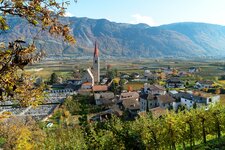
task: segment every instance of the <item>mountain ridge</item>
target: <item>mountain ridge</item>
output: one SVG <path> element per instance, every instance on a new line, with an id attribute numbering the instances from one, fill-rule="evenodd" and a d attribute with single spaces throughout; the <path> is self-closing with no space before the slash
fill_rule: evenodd
<path id="1" fill-rule="evenodd" d="M 66 18 L 61 18 L 62 22 L 70 24 L 72 34 L 74 35 L 77 41 L 77 45 L 70 45 L 64 42 L 62 38 L 58 37 L 54 37 L 45 32 L 41 32 L 36 39 L 36 45 L 45 49 L 48 55 L 56 57 L 61 56 L 68 56 L 72 57 L 85 56 L 92 56 L 93 52 L 94 42 L 98 40 L 100 52 L 103 57 L 126 57 L 130 58 L 143 57 L 188 57 L 211 56 L 225 56 L 225 26 L 204 23 L 188 22 L 175 23 L 153 27 L 141 23 L 139 24 L 132 24 L 111 22 L 106 19 L 90 19 L 86 17 L 79 18 L 75 17 L 64 17 Z M 27 24 L 27 22 L 16 17 L 8 17 L 9 20 L 10 30 L 5 33 L 2 33 L 0 37 L 0 41 L 8 42 L 22 37 L 31 41 L 31 38 L 35 36 L 35 33 L 39 30 L 31 25 Z"/>

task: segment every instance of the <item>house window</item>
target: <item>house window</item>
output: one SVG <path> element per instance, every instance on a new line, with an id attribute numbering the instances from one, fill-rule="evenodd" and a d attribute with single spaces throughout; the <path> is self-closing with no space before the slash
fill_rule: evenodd
<path id="1" fill-rule="evenodd" d="M 185 103 L 187 101 L 185 98 Z"/>
<path id="2" fill-rule="evenodd" d="M 212 102 L 212 99 L 210 97 L 209 102 Z"/>

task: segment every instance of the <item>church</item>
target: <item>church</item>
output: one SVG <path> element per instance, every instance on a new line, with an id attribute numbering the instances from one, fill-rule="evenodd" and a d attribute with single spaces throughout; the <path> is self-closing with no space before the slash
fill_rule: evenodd
<path id="1" fill-rule="evenodd" d="M 85 83 L 87 87 L 86 88 L 90 87 L 90 88 L 94 86 L 94 85 L 99 83 L 100 81 L 100 64 L 99 51 L 97 42 L 95 42 L 95 45 L 93 59 L 93 64 L 92 68 L 89 68 L 87 69 L 85 74 L 82 79 L 84 87 L 85 85 Z"/>

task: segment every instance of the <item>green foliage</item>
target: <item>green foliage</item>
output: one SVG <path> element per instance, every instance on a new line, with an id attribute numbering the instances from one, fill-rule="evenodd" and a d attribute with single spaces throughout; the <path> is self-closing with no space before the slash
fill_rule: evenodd
<path id="1" fill-rule="evenodd" d="M 67 5 L 69 5 L 69 1 L 65 2 L 59 3 L 55 0 L 46 0 L 38 1 L 40 0 L 33 1 L 21 0 L 11 1 L 5 0 L 1 0 L 0 3 L 0 30 L 6 30 L 10 29 L 7 23 L 7 15 L 17 16 L 25 19 L 32 25 L 41 27 L 40 30 L 48 30 L 50 34 L 54 34 L 63 36 L 65 40 L 73 43 L 76 41 L 75 40 L 71 34 L 68 25 L 61 24 L 58 18 L 65 15 L 65 10 Z"/>
<path id="2" fill-rule="evenodd" d="M 35 106 L 39 104 L 43 101 L 43 86 L 35 86 L 32 77 L 27 75 L 24 78 L 21 74 L 27 65 L 39 60 L 45 55 L 42 50 L 42 52 L 36 52 L 36 47 L 34 43 L 25 46 L 26 41 L 20 39 L 13 42 L 9 42 L 9 47 L 5 46 L 5 43 L 1 43 L 0 50 L 0 100 L 8 100 L 9 98 L 18 101 L 20 105 L 25 106 L 31 105 Z M 62 17 L 65 13 L 65 6 L 68 2 L 59 3 L 54 0 L 37 0 L 33 1 L 21 0 L 15 0 L 11 1 L 5 0 L 0 0 L 0 31 L 4 31 L 9 29 L 7 20 L 7 16 L 17 16 L 27 20 L 29 25 L 31 24 L 39 28 L 39 30 L 47 30 L 51 34 L 57 35 L 61 35 L 66 41 L 73 43 L 75 42 L 75 39 L 71 36 L 68 25 L 61 24 L 58 19 L 61 15 Z M 54 82 L 54 80 L 51 81 Z"/>
<path id="3" fill-rule="evenodd" d="M 118 70 L 116 69 L 111 69 L 113 70 L 108 70 L 107 73 L 107 77 L 111 79 L 113 79 L 118 76 Z"/>
<path id="4" fill-rule="evenodd" d="M 78 128 L 74 128 L 69 127 L 65 128 L 58 128 L 54 130 L 47 131 L 47 136 L 43 144 L 41 145 L 40 145 L 39 149 L 55 149 L 62 150 L 66 149 L 73 150 L 84 150 L 88 149 L 86 144 L 84 136 L 82 130 Z"/>
<path id="5" fill-rule="evenodd" d="M 53 84 L 58 83 L 58 77 L 56 73 L 52 73 L 50 79 L 50 83 Z"/>
<path id="6" fill-rule="evenodd" d="M 16 148 L 19 146 L 24 147 L 21 144 L 27 144 L 31 147 L 37 147 L 40 149 L 116 149 L 152 149 L 156 150 L 161 149 L 202 149 L 207 148 L 211 149 L 213 148 L 224 147 L 224 137 L 222 136 L 225 131 L 225 106 L 218 105 L 210 106 L 207 110 L 203 109 L 194 109 L 181 111 L 176 113 L 171 111 L 167 113 L 164 117 L 156 119 L 149 115 L 143 116 L 133 121 L 123 121 L 122 119 L 114 117 L 104 122 L 99 122 L 89 123 L 87 120 L 87 103 L 85 102 L 80 105 L 85 105 L 80 108 L 81 118 L 80 125 L 72 126 L 59 126 L 56 128 L 50 130 L 46 128 L 46 136 L 42 137 L 42 142 L 38 139 L 39 142 L 33 144 L 36 139 L 33 139 L 34 135 L 30 130 L 31 128 L 33 132 L 34 127 L 30 128 L 25 128 L 23 125 L 23 130 L 19 130 L 13 126 L 10 126 L 3 130 L 1 128 L 1 137 L 7 138 L 6 134 L 10 132 L 12 139 L 12 135 L 20 138 L 18 141 L 20 145 L 14 142 Z M 62 110 L 60 115 L 66 118 L 67 114 L 65 110 Z M 22 134 L 24 138 L 18 135 L 23 131 L 28 134 Z M 9 139 L 7 139 L 7 144 L 12 146 Z M 3 141 L 3 146 L 6 146 L 4 140 Z M 77 97 L 81 99 L 81 96 Z"/>

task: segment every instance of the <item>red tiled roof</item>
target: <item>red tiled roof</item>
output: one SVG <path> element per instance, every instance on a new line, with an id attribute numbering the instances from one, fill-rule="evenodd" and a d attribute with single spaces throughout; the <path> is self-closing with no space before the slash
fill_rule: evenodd
<path id="1" fill-rule="evenodd" d="M 99 53 L 98 46 L 97 47 L 97 42 L 95 42 L 94 57 L 98 57 Z"/>
<path id="2" fill-rule="evenodd" d="M 86 82 L 81 85 L 92 85 L 92 83 L 90 82 Z"/>
<path id="3" fill-rule="evenodd" d="M 92 88 L 94 92 L 103 91 L 108 91 L 108 86 L 104 85 L 94 85 Z"/>

